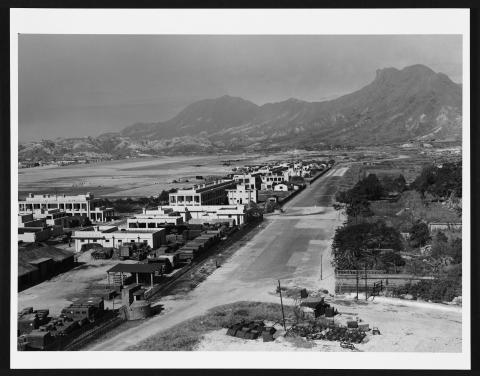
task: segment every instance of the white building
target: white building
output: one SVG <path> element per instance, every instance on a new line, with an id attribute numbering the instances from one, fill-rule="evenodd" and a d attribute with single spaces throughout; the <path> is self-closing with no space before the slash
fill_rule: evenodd
<path id="1" fill-rule="evenodd" d="M 157 248 L 166 243 L 166 236 L 165 229 L 123 229 L 119 230 L 117 226 L 95 226 L 84 230 L 74 231 L 72 238 L 75 242 L 75 251 L 80 253 L 83 245 L 94 243 L 99 244 L 104 247 L 113 247 L 117 248 L 127 243 L 138 243 L 142 242 L 147 244 L 153 249 Z"/>
<path id="2" fill-rule="evenodd" d="M 261 182 L 262 184 L 261 174 L 257 172 L 258 173 L 244 174 L 237 174 L 233 175 L 233 180 L 240 185 L 244 185 L 247 188 L 253 189 L 257 189 L 257 190 L 261 189 Z"/>
<path id="3" fill-rule="evenodd" d="M 244 205 L 207 205 L 203 206 L 173 206 L 161 207 L 163 210 L 168 208 L 180 213 L 183 218 L 184 222 L 195 224 L 208 224 L 228 222 L 231 225 L 241 225 L 245 223 L 247 214 L 246 209 Z"/>
<path id="4" fill-rule="evenodd" d="M 156 209 L 143 209 L 143 214 L 138 214 L 133 217 L 127 219 L 127 226 L 129 229 L 134 228 L 158 228 L 162 227 L 166 225 L 179 225 L 183 224 L 183 217 L 177 212 L 175 212 L 171 209 L 162 209 L 160 206 Z"/>
<path id="5" fill-rule="evenodd" d="M 280 184 L 276 184 L 273 188 L 274 191 L 289 191 L 293 189 L 293 186 L 290 184 L 282 183 L 278 183 Z"/>
<path id="6" fill-rule="evenodd" d="M 30 193 L 24 201 L 19 201 L 19 209 L 20 213 L 33 212 L 37 209 L 58 209 L 72 215 L 78 215 L 87 217 L 93 221 L 103 222 L 114 216 L 114 212 L 113 208 L 108 208 L 104 206 L 100 206 L 98 202 L 100 200 L 94 198 L 93 194 L 89 193 L 82 195 L 68 196 L 64 194 L 60 195 L 45 194 L 35 195 Z"/>
<path id="7" fill-rule="evenodd" d="M 245 185 L 237 185 L 236 189 L 231 189 L 227 190 L 228 202 L 229 205 L 243 204 L 247 205 L 251 202 L 258 203 L 258 190 L 256 189 L 247 188 Z"/>
<path id="8" fill-rule="evenodd" d="M 169 194 L 169 203 L 173 206 L 192 206 L 215 205 L 222 205 L 227 203 L 227 195 L 226 190 L 235 187 L 236 183 L 234 180 L 221 180 L 200 185 L 196 185 L 191 188 L 179 189 L 175 192 Z"/>
<path id="9" fill-rule="evenodd" d="M 281 167 L 276 167 L 269 169 L 271 168 L 260 169 L 262 183 L 261 184 L 261 190 L 272 190 L 274 185 L 289 180 L 289 176 L 288 169 Z"/>

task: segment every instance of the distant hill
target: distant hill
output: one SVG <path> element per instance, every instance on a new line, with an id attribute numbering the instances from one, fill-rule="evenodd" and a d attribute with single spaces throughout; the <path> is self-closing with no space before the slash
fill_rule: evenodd
<path id="1" fill-rule="evenodd" d="M 308 102 L 292 98 L 285 101 L 259 106 L 241 98 L 226 96 L 194 102 L 169 121 L 154 123 L 138 123 L 127 127 L 118 133 L 110 133 L 94 138 L 55 140 L 54 145 L 47 148 L 42 145 L 33 148 L 26 145 L 19 149 L 20 155 L 54 155 L 62 148 L 115 155 L 128 154 L 133 151 L 154 153 L 201 152 L 298 147 L 325 144 L 368 145 L 387 143 L 404 142 L 413 139 L 447 139 L 460 140 L 462 119 L 462 87 L 450 80 L 445 74 L 437 73 L 424 65 L 413 65 L 403 69 L 389 68 L 377 70 L 375 79 L 368 85 L 357 91 L 333 100 L 318 102 Z"/>

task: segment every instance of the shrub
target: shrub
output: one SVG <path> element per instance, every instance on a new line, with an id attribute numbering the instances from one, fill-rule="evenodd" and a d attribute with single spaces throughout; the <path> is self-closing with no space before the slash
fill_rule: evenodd
<path id="1" fill-rule="evenodd" d="M 448 302 L 452 301 L 454 297 L 462 295 L 461 273 L 456 275 L 445 275 L 433 280 L 423 280 L 417 283 L 408 285 L 394 289 L 394 295 L 410 294 L 417 298 L 421 298 L 423 300 L 430 300 L 436 302 L 441 302 L 443 301 Z"/>
<path id="2" fill-rule="evenodd" d="M 412 227 L 410 230 L 410 236 L 409 241 L 411 246 L 414 247 L 421 247 L 427 244 L 427 243 L 430 239 L 430 236 L 427 224 L 423 222 L 419 221 L 417 221 Z"/>

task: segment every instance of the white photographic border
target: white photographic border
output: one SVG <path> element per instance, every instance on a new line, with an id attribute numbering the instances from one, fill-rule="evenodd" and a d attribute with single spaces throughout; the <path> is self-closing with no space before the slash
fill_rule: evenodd
<path id="1" fill-rule="evenodd" d="M 11 9 L 10 43 L 11 85 L 11 257 L 11 367 L 27 369 L 36 368 L 213 368 L 354 369 L 358 368 L 377 369 L 469 369 L 471 352 L 470 335 L 470 101 L 470 26 L 469 9 L 256 9 L 65 9 Z M 123 352 L 22 352 L 17 350 L 16 336 L 17 318 L 17 235 L 16 222 L 18 194 L 18 33 L 45 34 L 227 34 L 314 35 L 318 34 L 341 35 L 395 34 L 462 34 L 463 48 L 463 149 L 463 211 L 462 215 L 463 259 L 462 353 L 432 353 L 300 352 L 264 352 L 241 353 L 235 352 L 129 352 L 128 356 Z"/>

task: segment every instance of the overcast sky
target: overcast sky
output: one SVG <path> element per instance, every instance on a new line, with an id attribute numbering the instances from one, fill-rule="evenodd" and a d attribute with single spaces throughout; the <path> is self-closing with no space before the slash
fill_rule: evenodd
<path id="1" fill-rule="evenodd" d="M 372 81 L 378 68 L 392 67 L 401 68 L 414 64 L 424 64 L 436 71 L 445 73 L 456 82 L 461 82 L 462 56 L 461 36 L 209 36 L 165 36 L 21 35 L 19 39 L 19 139 L 23 141 L 61 137 L 96 135 L 108 131 L 117 131 L 136 122 L 155 122 L 169 119 L 190 103 L 200 99 L 217 97 L 227 94 L 244 98 L 259 104 L 284 100 L 291 97 L 313 101 L 328 99 L 357 90 Z"/>

